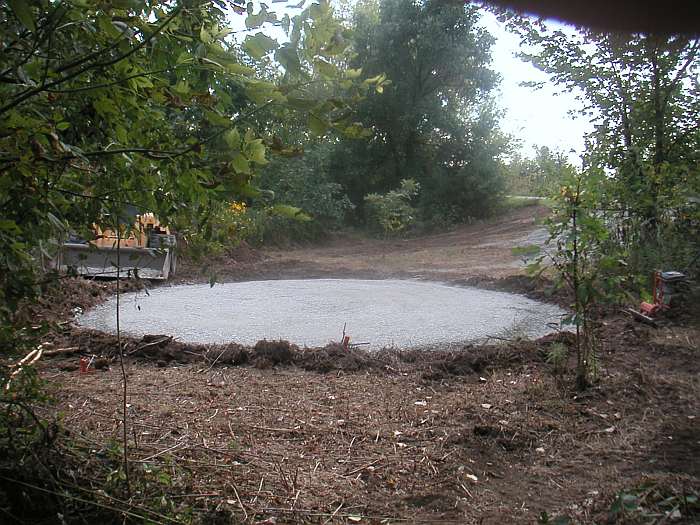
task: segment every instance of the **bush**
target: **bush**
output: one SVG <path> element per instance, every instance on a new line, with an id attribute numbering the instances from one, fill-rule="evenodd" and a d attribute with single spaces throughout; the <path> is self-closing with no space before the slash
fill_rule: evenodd
<path id="1" fill-rule="evenodd" d="M 459 169 L 438 171 L 428 183 L 424 184 L 425 191 L 421 197 L 420 202 L 421 214 L 427 222 L 436 224 L 447 223 L 467 223 L 473 220 L 487 217 L 497 210 L 502 197 L 504 185 L 497 166 L 495 162 L 482 162 L 468 165 Z"/>
<path id="2" fill-rule="evenodd" d="M 265 243 L 282 244 L 289 241 L 313 241 L 342 226 L 347 212 L 353 209 L 353 205 L 345 194 L 340 184 L 331 181 L 329 175 L 329 155 L 327 146 L 322 144 L 310 147 L 301 158 L 274 158 L 260 175 L 259 186 L 268 191 L 272 198 L 264 203 L 257 203 L 255 207 L 256 234 L 258 242 Z M 297 220 L 300 218 L 275 212 L 281 206 L 290 206 L 303 211 L 305 217 L 311 220 Z"/>
<path id="3" fill-rule="evenodd" d="M 196 259 L 206 256 L 215 256 L 238 246 L 242 241 L 255 236 L 256 232 L 256 225 L 251 216 L 251 211 L 245 203 L 240 201 L 225 203 L 221 202 L 211 203 L 210 207 L 200 223 L 192 223 L 182 228 L 178 228 L 179 234 L 184 238 L 188 255 Z"/>
<path id="4" fill-rule="evenodd" d="M 418 194 L 420 186 L 414 179 L 405 179 L 401 181 L 399 189 L 383 194 L 372 193 L 364 197 L 367 218 L 367 226 L 372 230 L 387 236 L 397 235 L 405 231 L 415 220 L 418 211 L 411 204 L 411 199 Z"/>

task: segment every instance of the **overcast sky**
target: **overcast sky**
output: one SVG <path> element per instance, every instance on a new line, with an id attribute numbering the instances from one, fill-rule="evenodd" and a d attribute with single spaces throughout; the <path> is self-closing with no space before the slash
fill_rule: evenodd
<path id="1" fill-rule="evenodd" d="M 576 153 L 569 155 L 572 160 L 577 159 L 583 148 L 583 135 L 593 128 L 587 120 L 578 116 L 570 116 L 569 112 L 578 108 L 580 104 L 572 93 L 563 93 L 550 82 L 538 90 L 518 85 L 524 81 L 548 81 L 548 75 L 514 56 L 519 50 L 519 37 L 508 32 L 492 13 L 484 10 L 482 19 L 482 23 L 497 40 L 493 50 L 493 68 L 502 75 L 499 100 L 506 113 L 502 121 L 502 129 L 523 141 L 524 154 L 530 154 L 534 145 L 545 146 L 568 153 L 572 148 Z M 551 28 L 562 27 L 557 23 L 551 23 Z"/>
<path id="2" fill-rule="evenodd" d="M 493 50 L 493 69 L 500 73 L 502 80 L 498 100 L 503 110 L 502 129 L 522 141 L 522 155 L 531 156 L 534 145 L 545 146 L 567 153 L 572 162 L 579 164 L 578 157 L 583 149 L 583 136 L 592 126 L 583 118 L 569 115 L 569 111 L 577 109 L 579 104 L 572 93 L 562 93 L 550 83 L 538 90 L 518 85 L 525 81 L 548 81 L 548 76 L 530 64 L 523 62 L 514 56 L 519 50 L 519 38 L 505 30 L 504 25 L 490 12 L 483 10 L 482 23 L 497 40 Z M 286 10 L 292 18 L 301 10 L 285 8 L 285 4 L 268 2 L 269 9 L 275 12 L 280 19 Z M 261 31 L 280 41 L 286 37 L 280 28 L 266 24 Z M 245 15 L 232 17 L 233 30 L 245 29 L 244 23 Z M 243 39 L 245 32 L 236 33 L 237 38 Z M 259 11 L 259 1 L 255 1 L 255 12 Z M 561 24 L 552 23 L 553 27 Z M 256 28 L 253 33 L 261 30 Z M 311 4 L 307 1 L 305 7 Z"/>

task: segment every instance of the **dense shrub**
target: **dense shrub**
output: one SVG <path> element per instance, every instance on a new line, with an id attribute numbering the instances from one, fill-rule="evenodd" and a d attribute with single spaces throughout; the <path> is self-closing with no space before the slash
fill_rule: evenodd
<path id="1" fill-rule="evenodd" d="M 411 199 L 418 194 L 420 186 L 414 179 L 403 179 L 398 189 L 382 194 L 373 193 L 365 196 L 365 204 L 367 220 L 367 225 L 370 230 L 380 233 L 385 236 L 397 235 L 405 231 L 416 219 L 417 211 L 411 204 Z"/>
<path id="2" fill-rule="evenodd" d="M 311 241 L 319 238 L 343 225 L 346 213 L 354 207 L 345 194 L 341 185 L 330 180 L 328 147 L 324 145 L 315 145 L 307 149 L 303 156 L 295 158 L 274 158 L 260 175 L 259 185 L 267 191 L 268 201 L 259 201 L 252 213 L 256 240 L 260 242 L 278 244 L 288 241 Z M 304 215 L 285 214 L 277 213 L 282 205 L 297 208 L 302 211 Z"/>
<path id="3" fill-rule="evenodd" d="M 471 222 L 471 220 L 490 216 L 497 208 L 503 194 L 504 183 L 499 173 L 498 167 L 495 161 L 489 164 L 468 165 L 456 170 L 446 170 L 434 178 L 429 186 L 425 185 L 425 191 L 421 197 L 420 202 L 421 214 L 427 222 L 438 226 L 442 224 Z"/>

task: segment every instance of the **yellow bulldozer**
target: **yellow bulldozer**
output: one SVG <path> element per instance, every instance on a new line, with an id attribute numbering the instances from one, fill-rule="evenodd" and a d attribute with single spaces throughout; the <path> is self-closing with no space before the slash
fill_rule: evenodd
<path id="1" fill-rule="evenodd" d="M 155 280 L 165 280 L 175 273 L 177 265 L 176 238 L 167 227 L 162 226 L 153 213 L 132 214 L 133 223 L 129 229 L 124 225 L 119 236 L 115 230 L 103 229 L 93 224 L 94 239 L 87 240 L 71 235 L 62 245 L 54 265 L 59 270 L 92 277 L 134 277 Z"/>

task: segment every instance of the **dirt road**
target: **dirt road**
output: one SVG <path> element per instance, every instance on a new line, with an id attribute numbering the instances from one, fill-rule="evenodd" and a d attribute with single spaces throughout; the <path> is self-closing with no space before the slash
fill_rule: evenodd
<path id="1" fill-rule="evenodd" d="M 344 233 L 316 246 L 308 246 L 291 249 L 267 249 L 260 251 L 252 251 L 244 247 L 225 256 L 210 260 L 206 264 L 185 262 L 178 271 L 177 282 L 205 282 L 212 271 L 220 281 L 277 278 L 355 277 L 362 278 L 420 278 L 429 280 L 479 283 L 514 277 L 522 274 L 523 260 L 511 252 L 514 247 L 542 242 L 544 236 L 542 221 L 548 209 L 541 206 L 528 206 L 484 222 L 460 226 L 450 232 L 403 239 L 386 240 Z"/>
<path id="2" fill-rule="evenodd" d="M 449 280 L 472 278 L 496 279 L 516 275 L 522 272 L 522 260 L 511 252 L 514 247 L 526 244 L 531 233 L 542 228 L 541 222 L 548 210 L 540 206 L 529 206 L 486 222 L 460 226 L 451 232 L 397 240 L 385 240 L 360 237 L 344 236 L 319 247 L 265 252 L 269 265 L 281 267 L 285 265 L 296 266 L 318 272 L 354 275 L 371 274 L 377 276 L 404 276 Z"/>

